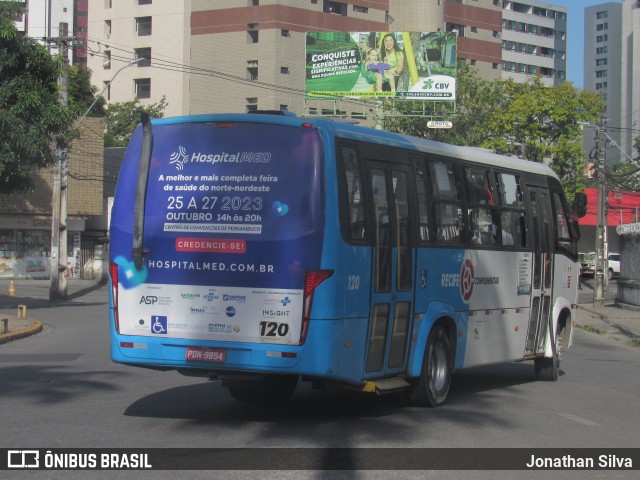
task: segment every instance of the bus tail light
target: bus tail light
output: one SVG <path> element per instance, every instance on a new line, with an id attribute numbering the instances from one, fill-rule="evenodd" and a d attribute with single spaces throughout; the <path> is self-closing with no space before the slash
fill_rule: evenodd
<path id="1" fill-rule="evenodd" d="M 302 326 L 300 340 L 299 344 L 301 345 L 305 342 L 308 330 L 313 298 L 315 290 L 323 281 L 333 275 L 333 270 L 316 270 L 314 271 L 305 272 L 304 286 L 303 307 Z"/>
<path id="2" fill-rule="evenodd" d="M 113 311 L 115 327 L 117 333 L 119 333 L 119 324 L 118 301 L 118 264 L 110 262 L 109 267 L 110 276 L 111 280 L 111 290 L 113 302 Z"/>

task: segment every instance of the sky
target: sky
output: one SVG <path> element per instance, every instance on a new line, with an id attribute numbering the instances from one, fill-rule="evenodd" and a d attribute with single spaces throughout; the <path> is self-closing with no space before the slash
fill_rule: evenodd
<path id="1" fill-rule="evenodd" d="M 584 11 L 585 7 L 607 3 L 622 3 L 621 1 L 615 0 L 540 0 L 544 3 L 560 6 L 567 8 L 568 27 L 567 28 L 567 79 L 574 83 L 575 87 L 583 88 L 583 73 L 584 54 L 583 50 L 584 38 Z"/>

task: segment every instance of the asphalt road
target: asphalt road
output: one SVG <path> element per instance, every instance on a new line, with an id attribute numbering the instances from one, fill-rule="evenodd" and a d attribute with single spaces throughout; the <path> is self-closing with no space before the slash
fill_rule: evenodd
<path id="1" fill-rule="evenodd" d="M 263 447 L 359 447 L 478 448 L 482 447 L 621 448 L 639 446 L 640 408 L 640 351 L 578 330 L 573 348 L 564 356 L 558 383 L 535 382 L 531 364 L 507 364 L 466 370 L 456 374 L 447 406 L 436 409 L 409 408 L 398 398 L 315 391 L 303 384 L 287 406 L 258 406 L 236 402 L 219 384 L 170 372 L 159 372 L 113 364 L 109 359 L 106 294 L 106 287 L 92 286 L 73 294 L 69 301 L 52 305 L 44 300 L 28 306 L 30 315 L 43 321 L 44 331 L 32 337 L 0 346 L 0 448 L 72 448 Z M 217 472 L 213 477 L 211 472 L 12 472 L 2 472 L 1 478 L 322 478 L 516 478 L 607 478 L 637 478 L 637 471 L 563 472 L 524 472 L 406 471 L 384 472 Z"/>

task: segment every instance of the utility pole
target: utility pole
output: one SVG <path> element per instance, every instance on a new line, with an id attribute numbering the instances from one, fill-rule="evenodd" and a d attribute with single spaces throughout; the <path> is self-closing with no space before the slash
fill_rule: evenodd
<path id="1" fill-rule="evenodd" d="M 605 155 L 606 137 L 603 119 L 598 128 L 597 140 L 598 142 L 598 166 L 597 170 L 598 186 L 598 199 L 596 241 L 596 264 L 594 294 L 594 298 L 593 302 L 594 306 L 602 306 L 604 302 L 605 257 L 606 245 L 606 232 L 607 224 L 606 203 L 607 197 L 605 167 Z"/>
<path id="2" fill-rule="evenodd" d="M 68 153 L 67 149 L 56 149 L 57 160 L 54 172 L 54 181 L 52 199 L 52 225 L 51 248 L 50 285 L 49 300 L 66 298 L 68 289 L 67 278 L 67 245 L 68 241 L 67 220 Z M 74 37 L 67 37 L 68 24 L 64 23 L 59 23 L 59 36 L 54 39 L 47 39 L 57 42 L 60 55 L 63 59 L 62 73 L 59 80 L 60 86 L 60 101 L 63 106 L 68 106 L 68 61 L 67 57 L 68 45 L 74 41 Z"/>

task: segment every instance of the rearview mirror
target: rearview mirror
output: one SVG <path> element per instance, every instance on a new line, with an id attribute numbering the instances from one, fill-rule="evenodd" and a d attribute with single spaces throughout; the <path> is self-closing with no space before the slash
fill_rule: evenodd
<path id="1" fill-rule="evenodd" d="M 587 195 L 583 192 L 577 192 L 574 197 L 573 206 L 574 213 L 577 218 L 581 218 L 585 216 L 587 212 Z"/>

